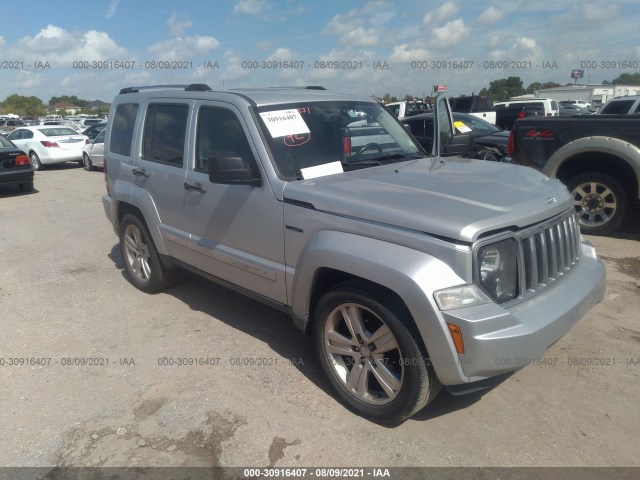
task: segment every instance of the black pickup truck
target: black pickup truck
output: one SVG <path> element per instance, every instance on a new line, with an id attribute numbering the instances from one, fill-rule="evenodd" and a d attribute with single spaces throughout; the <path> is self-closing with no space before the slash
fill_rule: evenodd
<path id="1" fill-rule="evenodd" d="M 574 197 L 576 211 L 578 215 L 582 232 L 588 234 L 608 234 L 620 227 L 630 208 L 638 204 L 640 187 L 640 115 L 590 115 L 567 117 L 531 117 L 516 120 L 510 134 L 509 151 L 513 162 L 538 169 L 550 177 L 560 179 L 568 188 Z"/>

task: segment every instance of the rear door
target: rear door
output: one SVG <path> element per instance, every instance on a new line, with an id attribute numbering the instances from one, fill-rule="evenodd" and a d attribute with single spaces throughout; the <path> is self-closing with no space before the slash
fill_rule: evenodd
<path id="1" fill-rule="evenodd" d="M 34 133 L 27 129 L 17 129 L 8 134 L 7 138 L 12 141 L 15 145 L 26 153 L 29 153 L 30 144 L 33 140 Z"/>
<path id="2" fill-rule="evenodd" d="M 185 159 L 189 135 L 187 128 L 191 102 L 187 100 L 151 99 L 144 107 L 143 129 L 140 148 L 133 171 L 135 185 L 145 189 L 151 197 L 160 219 L 159 227 L 169 255 L 180 260 L 187 261 L 189 257 L 189 235 L 184 203 Z"/>

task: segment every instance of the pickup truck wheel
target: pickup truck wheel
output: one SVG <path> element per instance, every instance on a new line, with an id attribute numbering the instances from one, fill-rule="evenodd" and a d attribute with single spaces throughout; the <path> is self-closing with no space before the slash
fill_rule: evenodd
<path id="1" fill-rule="evenodd" d="M 387 424 L 397 424 L 408 418 L 426 405 L 440 391 L 440 385 L 431 366 L 403 319 L 404 315 L 399 308 L 394 308 L 394 300 L 382 290 L 361 287 L 357 283 L 347 282 L 324 295 L 317 306 L 314 316 L 314 336 L 321 364 L 333 388 L 346 406 L 362 416 L 377 422 Z"/>
<path id="2" fill-rule="evenodd" d="M 574 199 L 574 205 L 579 221 L 582 233 L 586 234 L 603 235 L 609 234 L 619 228 L 625 218 L 628 207 L 628 201 L 623 187 L 616 179 L 608 175 L 597 172 L 589 172 L 577 176 L 569 181 L 568 187 Z"/>
<path id="3" fill-rule="evenodd" d="M 162 289 L 170 285 L 173 281 L 173 272 L 163 265 L 146 227 L 139 218 L 130 214 L 126 214 L 120 223 L 119 232 L 121 252 L 124 262 L 128 280 L 137 288 L 148 293 Z"/>

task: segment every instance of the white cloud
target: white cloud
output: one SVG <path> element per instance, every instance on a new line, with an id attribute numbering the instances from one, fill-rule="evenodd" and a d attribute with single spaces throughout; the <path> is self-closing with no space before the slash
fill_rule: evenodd
<path id="1" fill-rule="evenodd" d="M 255 15 L 261 13 L 271 7 L 265 0 L 240 0 L 233 8 L 234 13 L 246 14 Z"/>
<path id="2" fill-rule="evenodd" d="M 432 32 L 432 37 L 427 46 L 437 49 L 446 49 L 451 48 L 463 42 L 470 34 L 469 28 L 465 26 L 463 19 L 458 19 L 447 22 L 443 27 L 434 28 Z"/>
<path id="3" fill-rule="evenodd" d="M 126 50 L 118 45 L 107 33 L 94 30 L 84 32 L 69 32 L 59 27 L 49 24 L 33 37 L 22 37 L 12 48 L 19 57 L 28 60 L 34 60 L 48 61 L 57 66 L 70 66 L 73 61 L 94 61 L 110 59 L 126 59 Z"/>
<path id="4" fill-rule="evenodd" d="M 227 50 L 223 56 L 226 67 L 222 73 L 221 78 L 223 81 L 232 82 L 247 76 L 251 72 L 255 72 L 255 70 L 244 68 L 242 68 L 242 56 L 237 53 L 233 50 Z M 224 87 L 231 88 L 228 84 Z"/>
<path id="5" fill-rule="evenodd" d="M 489 38 L 488 45 L 491 48 L 495 48 L 499 46 L 504 43 L 504 38 L 500 35 L 494 34 Z"/>
<path id="6" fill-rule="evenodd" d="M 377 5 L 385 2 L 374 2 L 367 5 L 360 11 L 354 9 L 345 14 L 337 14 L 332 19 L 324 28 L 322 33 L 329 35 L 339 35 L 341 44 L 350 46 L 369 47 L 377 45 L 379 41 L 379 36 L 382 30 L 375 28 L 365 28 L 363 18 L 368 17 L 362 13 L 368 11 L 372 8 L 372 5 Z"/>
<path id="7" fill-rule="evenodd" d="M 478 21 L 480 24 L 487 25 L 493 24 L 497 22 L 503 18 L 506 14 L 506 10 L 500 10 L 492 6 L 490 6 L 479 16 Z"/>
<path id="8" fill-rule="evenodd" d="M 447 2 L 442 4 L 438 9 L 425 15 L 423 19 L 423 26 L 427 26 L 431 23 L 440 21 L 445 19 L 454 15 L 459 11 L 459 7 L 452 2 Z"/>
<path id="9" fill-rule="evenodd" d="M 323 29 L 321 33 L 332 35 L 342 35 L 349 32 L 355 25 L 362 24 L 362 20 L 357 19 L 357 10 L 352 10 L 346 14 L 336 14 Z"/>
<path id="10" fill-rule="evenodd" d="M 516 41 L 512 48 L 515 49 L 531 50 L 534 51 L 538 49 L 535 39 L 528 37 L 519 37 Z"/>
<path id="11" fill-rule="evenodd" d="M 400 62 L 405 63 L 413 61 L 417 61 L 426 60 L 431 57 L 431 52 L 425 49 L 421 48 L 408 48 L 406 44 L 402 44 L 394 47 L 393 51 L 389 59 L 394 62 Z"/>
<path id="12" fill-rule="evenodd" d="M 0 34 L 0 48 L 2 48 L 5 44 L 6 43 L 3 37 Z"/>
<path id="13" fill-rule="evenodd" d="M 365 5 L 360 9 L 353 9 L 346 13 L 336 15 L 327 23 L 322 31 L 323 34 L 332 35 L 336 35 L 340 37 L 340 43 L 344 45 L 358 47 L 370 47 L 378 45 L 380 40 L 380 36 L 383 32 L 382 26 L 391 20 L 396 14 L 395 10 L 391 8 L 391 4 L 384 0 L 378 0 Z M 367 22 L 374 27 L 367 28 Z"/>
<path id="14" fill-rule="evenodd" d="M 191 37 L 181 37 L 159 42 L 147 48 L 148 52 L 155 55 L 155 59 L 164 60 L 186 60 L 190 59 L 194 56 L 207 54 L 219 47 L 219 41 L 213 37 L 196 35 Z"/>
<path id="15" fill-rule="evenodd" d="M 371 25 L 375 27 L 381 27 L 387 23 L 397 15 L 394 5 L 384 0 L 376 0 L 378 1 L 371 2 L 363 7 L 361 11 L 368 20 Z"/>
<path id="16" fill-rule="evenodd" d="M 167 22 L 167 25 L 171 34 L 177 37 L 181 37 L 184 33 L 184 31 L 192 27 L 193 23 L 189 20 L 180 21 L 178 14 L 174 12 L 171 16 Z"/>
<path id="17" fill-rule="evenodd" d="M 357 27 L 342 35 L 340 39 L 340 43 L 351 46 L 367 47 L 376 46 L 379 40 L 378 37 L 380 31 L 376 29 L 365 29 L 362 27 Z"/>
<path id="18" fill-rule="evenodd" d="M 119 2 L 119 0 L 113 0 L 109 3 L 108 7 L 106 15 L 105 15 L 107 19 L 111 19 L 115 13 L 117 9 Z"/>
<path id="19" fill-rule="evenodd" d="M 288 48 L 277 48 L 266 60 L 277 61 L 289 61 L 298 59 L 300 57 L 299 53 L 292 50 Z"/>

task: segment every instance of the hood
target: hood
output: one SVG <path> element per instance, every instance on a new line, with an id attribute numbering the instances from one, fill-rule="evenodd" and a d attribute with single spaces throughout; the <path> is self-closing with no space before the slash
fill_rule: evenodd
<path id="1" fill-rule="evenodd" d="M 503 163 L 455 158 L 435 168 L 431 168 L 432 160 L 428 158 L 364 169 L 307 180 L 288 182 L 284 188 L 284 200 L 311 204 L 318 211 L 405 228 L 471 243 L 484 233 L 511 227 L 520 228 L 542 221 L 564 211 L 572 206 L 571 198 L 565 186 L 559 180 L 551 180 L 541 173 L 527 167 Z"/>
<path id="2" fill-rule="evenodd" d="M 510 132 L 508 131 L 500 131 L 487 134 L 474 134 L 474 141 L 483 142 L 487 142 L 495 144 L 503 145 L 507 145 L 509 140 Z"/>

